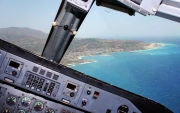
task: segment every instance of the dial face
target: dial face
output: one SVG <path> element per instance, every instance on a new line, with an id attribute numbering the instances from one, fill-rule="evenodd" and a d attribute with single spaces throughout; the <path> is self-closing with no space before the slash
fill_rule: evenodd
<path id="1" fill-rule="evenodd" d="M 36 101 L 38 102 L 35 102 L 34 106 L 34 110 L 37 111 L 42 111 L 44 108 L 44 104 L 42 102 Z"/>
<path id="2" fill-rule="evenodd" d="M 51 109 L 48 109 L 44 112 L 47 113 L 55 113 L 55 111 Z"/>
<path id="3" fill-rule="evenodd" d="M 24 97 L 21 102 L 22 106 L 26 107 L 30 106 L 31 102 L 31 99 L 28 97 Z"/>
<path id="4" fill-rule="evenodd" d="M 26 113 L 26 111 L 22 110 L 20 110 L 16 113 Z"/>
<path id="5" fill-rule="evenodd" d="M 6 100 L 6 103 L 10 106 L 12 106 L 16 104 L 17 102 L 17 97 L 13 96 L 9 96 Z"/>

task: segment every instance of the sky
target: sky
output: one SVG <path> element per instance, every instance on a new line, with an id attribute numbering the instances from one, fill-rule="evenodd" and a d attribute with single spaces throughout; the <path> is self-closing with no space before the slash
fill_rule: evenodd
<path id="1" fill-rule="evenodd" d="M 135 16 L 130 16 L 124 13 L 116 11 L 102 7 L 99 7 L 94 4 L 89 12 L 80 28 L 76 37 L 81 38 L 136 38 L 140 37 L 144 38 L 151 37 L 157 38 L 158 37 L 180 37 L 180 23 L 154 16 L 148 16 L 146 17 L 140 14 L 136 13 Z M 35 29 L 40 30 L 46 33 L 49 33 L 51 26 L 61 2 L 61 0 L 52 0 L 54 1 L 46 0 L 31 0 L 27 1 L 23 0 L 0 0 L 0 28 L 13 27 L 27 27 Z"/>

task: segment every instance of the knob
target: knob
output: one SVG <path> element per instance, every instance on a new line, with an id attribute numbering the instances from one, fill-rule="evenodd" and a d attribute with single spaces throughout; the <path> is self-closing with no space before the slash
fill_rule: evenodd
<path id="1" fill-rule="evenodd" d="M 82 100 L 82 106 L 86 106 L 87 102 L 87 100 Z"/>
<path id="2" fill-rule="evenodd" d="M 37 111 L 42 111 L 44 108 L 44 104 L 41 102 L 36 102 L 34 105 L 34 110 Z"/>
<path id="3" fill-rule="evenodd" d="M 118 109 L 118 113 L 128 113 L 129 109 L 128 106 L 124 105 L 120 106 Z"/>
<path id="4" fill-rule="evenodd" d="M 89 90 L 87 90 L 87 94 L 90 95 L 91 93 L 91 91 Z"/>
<path id="5" fill-rule="evenodd" d="M 64 30 L 68 30 L 68 25 L 65 25 L 64 28 Z"/>
<path id="6" fill-rule="evenodd" d="M 8 108 L 7 110 L 6 108 L 0 113 L 11 113 Z"/>
<path id="7" fill-rule="evenodd" d="M 51 109 L 48 109 L 44 112 L 47 113 L 55 113 L 55 111 Z"/>
<path id="8" fill-rule="evenodd" d="M 14 96 L 10 96 L 6 99 L 6 103 L 10 106 L 12 106 L 16 104 L 17 102 L 17 98 Z"/>
<path id="9" fill-rule="evenodd" d="M 26 107 L 30 106 L 31 102 L 31 99 L 28 97 L 24 97 L 21 102 L 22 106 Z"/>
<path id="10" fill-rule="evenodd" d="M 72 92 L 70 93 L 70 97 L 74 97 L 75 94 Z"/>
<path id="11" fill-rule="evenodd" d="M 13 76 L 16 76 L 17 75 L 17 71 L 13 70 L 12 73 Z"/>

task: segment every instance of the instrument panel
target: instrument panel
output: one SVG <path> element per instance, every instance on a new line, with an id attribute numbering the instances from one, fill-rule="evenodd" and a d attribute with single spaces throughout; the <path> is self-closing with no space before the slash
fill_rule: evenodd
<path id="1" fill-rule="evenodd" d="M 1 100 L 0 107 L 0 112 L 3 113 L 84 113 L 84 112 L 68 107 L 61 104 L 56 103 L 32 94 L 25 92 L 22 91 L 14 88 L 10 86 L 2 84 L 0 84 L 0 102 Z"/>
<path id="2" fill-rule="evenodd" d="M 29 112 L 36 113 L 81 113 L 85 112 L 98 113 L 141 113 L 150 110 L 145 113 L 151 113 L 155 111 L 160 112 L 167 113 L 171 113 L 171 111 L 159 104 L 148 99 L 139 96 L 116 87 L 98 80 L 89 76 L 83 74 L 64 66 L 54 63 L 27 51 L 24 50 L 16 46 L 2 40 L 0 40 L 0 86 L 1 102 L 0 113 L 25 113 Z M 71 112 L 63 112 L 63 110 L 68 110 Z M 155 108 L 159 107 L 159 109 Z"/>

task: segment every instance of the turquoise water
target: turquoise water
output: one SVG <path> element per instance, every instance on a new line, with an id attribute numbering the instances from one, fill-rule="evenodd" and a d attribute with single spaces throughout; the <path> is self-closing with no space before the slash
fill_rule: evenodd
<path id="1" fill-rule="evenodd" d="M 180 113 L 180 57 L 180 44 L 176 43 L 163 43 L 166 45 L 153 50 L 140 51 L 128 52 L 123 52 L 113 53 L 109 56 L 105 56 L 99 55 L 97 56 L 83 57 L 83 59 L 93 59 L 98 62 L 77 65 L 70 67 L 91 76 L 109 83 L 119 87 L 154 100 L 164 105 L 176 113 Z"/>

